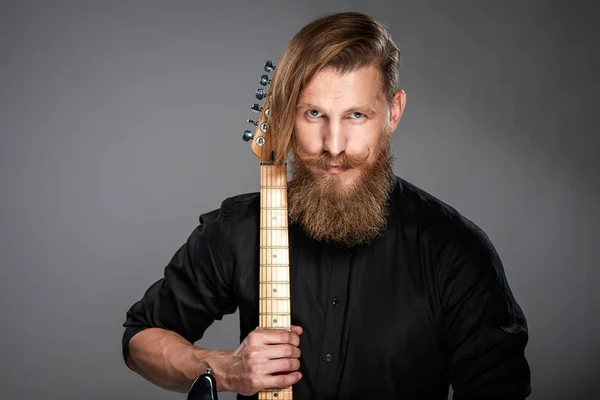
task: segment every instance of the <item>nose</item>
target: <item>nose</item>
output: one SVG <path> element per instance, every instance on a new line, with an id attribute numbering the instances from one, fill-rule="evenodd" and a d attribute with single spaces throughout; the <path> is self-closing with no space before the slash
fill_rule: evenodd
<path id="1" fill-rule="evenodd" d="M 335 156 L 345 151 L 347 143 L 347 139 L 344 132 L 341 122 L 332 120 L 325 126 L 325 130 L 323 138 L 323 146 L 324 150 Z"/>

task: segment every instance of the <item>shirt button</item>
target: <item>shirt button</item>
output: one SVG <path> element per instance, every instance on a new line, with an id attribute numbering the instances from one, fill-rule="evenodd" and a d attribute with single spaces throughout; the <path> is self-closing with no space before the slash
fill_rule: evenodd
<path id="1" fill-rule="evenodd" d="M 338 306 L 340 302 L 340 301 L 339 297 L 335 296 L 337 297 L 333 297 L 332 301 L 332 305 L 334 306 Z"/>
<path id="2" fill-rule="evenodd" d="M 331 362 L 333 358 L 332 354 L 328 353 L 325 356 L 325 360 L 327 363 Z"/>

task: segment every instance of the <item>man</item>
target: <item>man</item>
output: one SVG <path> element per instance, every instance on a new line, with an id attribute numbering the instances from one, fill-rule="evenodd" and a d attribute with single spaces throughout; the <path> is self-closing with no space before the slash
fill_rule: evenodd
<path id="1" fill-rule="evenodd" d="M 530 394 L 530 371 L 523 352 L 528 338 L 526 321 L 507 284 L 500 259 L 483 231 L 455 210 L 392 172 L 390 140 L 405 108 L 406 96 L 402 90 L 396 90 L 400 52 L 383 27 L 371 17 L 356 13 L 339 13 L 315 20 L 295 35 L 279 60 L 271 88 L 272 126 L 278 163 L 290 152 L 292 176 L 288 190 L 292 327 L 290 331 L 258 329 L 258 257 L 259 195 L 249 194 L 226 199 L 218 210 L 201 215 L 199 224 L 165 269 L 165 276 L 148 289 L 143 298 L 129 309 L 123 341 L 124 358 L 132 369 L 158 386 L 185 393 L 195 378 L 211 367 L 219 390 L 238 392 L 241 399 L 263 389 L 293 386 L 296 399 L 446 399 L 450 383 L 456 399 L 524 399 Z M 211 350 L 193 346 L 212 322 L 239 308 L 241 345 L 233 351 Z"/>

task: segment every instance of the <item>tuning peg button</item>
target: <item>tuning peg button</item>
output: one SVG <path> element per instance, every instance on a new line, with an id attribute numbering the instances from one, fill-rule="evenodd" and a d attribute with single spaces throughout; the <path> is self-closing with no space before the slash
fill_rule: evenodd
<path id="1" fill-rule="evenodd" d="M 268 75 L 262 75 L 259 79 L 259 83 L 263 86 L 269 85 L 271 82 Z"/>
<path id="2" fill-rule="evenodd" d="M 275 64 L 270 60 L 269 60 L 265 63 L 264 68 L 265 72 L 269 72 L 268 73 L 272 72 L 275 68 Z"/>
<path id="3" fill-rule="evenodd" d="M 250 141 L 253 139 L 254 135 L 254 133 L 253 132 L 249 130 L 245 130 L 242 135 L 243 140 L 246 141 Z"/>
<path id="4" fill-rule="evenodd" d="M 254 103 L 251 107 L 252 110 L 256 112 L 260 112 L 262 111 L 262 107 L 258 104 Z"/>
<path id="5" fill-rule="evenodd" d="M 256 89 L 255 95 L 258 100 L 262 100 L 264 98 L 268 95 L 268 92 L 265 90 L 261 88 L 257 90 Z"/>
<path id="6" fill-rule="evenodd" d="M 258 125 L 258 121 L 250 119 L 246 119 L 248 120 L 245 122 L 252 124 L 256 126 Z"/>

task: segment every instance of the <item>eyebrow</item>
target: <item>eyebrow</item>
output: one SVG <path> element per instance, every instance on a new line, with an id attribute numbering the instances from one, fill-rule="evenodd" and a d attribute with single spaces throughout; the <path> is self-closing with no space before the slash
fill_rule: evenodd
<path id="1" fill-rule="evenodd" d="M 360 105 L 362 106 L 354 106 L 347 109 L 342 112 L 345 113 L 352 111 L 356 111 L 366 113 L 377 114 L 377 110 L 372 107 L 364 105 Z M 298 103 L 296 108 L 297 108 L 321 109 L 317 106 L 313 105 L 309 103 L 305 103 L 302 102 Z"/>

